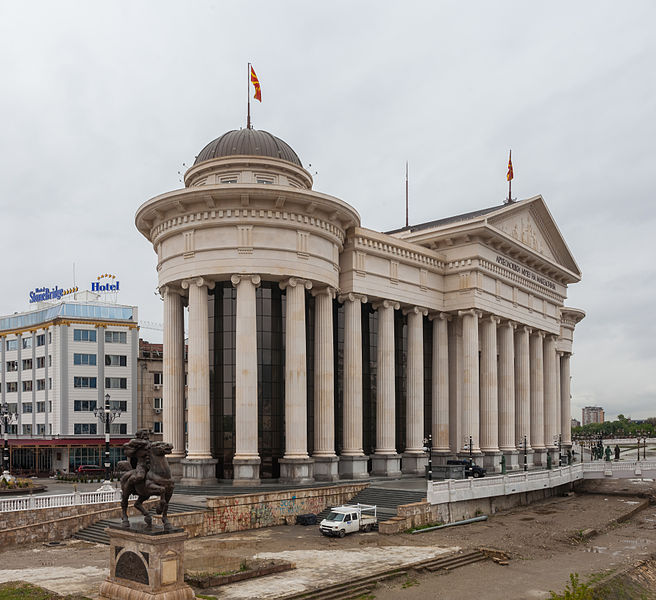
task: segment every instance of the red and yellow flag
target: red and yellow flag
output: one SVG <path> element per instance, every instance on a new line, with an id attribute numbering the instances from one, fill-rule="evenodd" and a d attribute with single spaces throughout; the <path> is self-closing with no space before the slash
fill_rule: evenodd
<path id="1" fill-rule="evenodd" d="M 511 158 L 511 154 L 509 157 L 508 168 L 507 177 L 507 181 L 511 181 L 513 179 L 514 175 L 512 163 Z"/>
<path id="2" fill-rule="evenodd" d="M 259 81 L 252 66 L 251 65 L 250 72 L 250 78 L 255 90 L 254 97 L 257 100 L 261 102 L 261 89 Z"/>

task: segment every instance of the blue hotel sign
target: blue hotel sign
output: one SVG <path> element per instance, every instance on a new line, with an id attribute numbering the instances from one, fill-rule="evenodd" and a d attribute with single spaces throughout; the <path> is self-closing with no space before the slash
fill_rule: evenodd
<path id="1" fill-rule="evenodd" d="M 117 280 L 115 275 L 105 273 L 96 278 L 97 280 L 91 283 L 91 291 L 98 293 L 102 292 L 107 293 L 114 293 L 120 291 L 120 282 Z"/>
<path id="2" fill-rule="evenodd" d="M 67 289 L 63 289 L 56 286 L 52 289 L 45 287 L 35 288 L 33 291 L 29 292 L 29 303 L 33 303 L 51 300 L 59 300 L 64 296 L 78 291 L 77 287 Z"/>

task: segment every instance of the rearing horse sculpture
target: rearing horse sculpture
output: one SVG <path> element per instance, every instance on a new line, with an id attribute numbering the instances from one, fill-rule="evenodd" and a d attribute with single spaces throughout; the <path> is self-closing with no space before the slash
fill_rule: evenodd
<path id="1" fill-rule="evenodd" d="M 155 511 L 161 515 L 163 525 L 165 530 L 170 530 L 171 526 L 167 518 L 168 505 L 173 492 L 174 486 L 166 455 L 171 453 L 172 445 L 165 442 L 150 442 L 146 431 L 140 430 L 132 440 L 124 445 L 128 459 L 117 464 L 119 471 L 125 472 L 121 477 L 122 497 L 121 501 L 122 515 L 122 525 L 126 528 L 130 527 L 127 511 L 129 498 L 133 493 L 139 497 L 133 506 L 144 515 L 144 520 L 147 527 L 152 527 L 152 518 L 147 509 L 143 506 L 143 502 L 155 495 L 161 497 Z"/>

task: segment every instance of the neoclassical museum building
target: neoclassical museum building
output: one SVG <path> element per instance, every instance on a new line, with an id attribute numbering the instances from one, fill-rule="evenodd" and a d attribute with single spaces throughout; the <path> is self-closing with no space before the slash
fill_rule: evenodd
<path id="1" fill-rule="evenodd" d="M 137 209 L 136 225 L 156 251 L 159 288 L 164 301 L 164 438 L 173 444 L 174 473 L 187 485 L 203 485 L 222 478 L 246 485 L 268 477 L 293 482 L 423 474 L 428 459 L 424 441 L 430 434 L 434 462 L 471 454 L 476 461 L 498 472 L 503 456 L 508 469 L 521 468 L 525 449 L 529 465 L 545 465 L 548 459 L 557 460 L 558 446 L 570 447 L 570 363 L 574 328 L 585 312 L 564 306 L 568 284 L 579 282 L 581 273 L 541 195 L 384 233 L 362 228 L 360 214 L 343 200 L 312 190 L 313 179 L 289 144 L 263 130 L 243 129 L 226 133 L 204 147 L 184 177 L 185 187 L 154 197 Z M 185 406 L 184 309 L 188 310 L 188 398 Z"/>

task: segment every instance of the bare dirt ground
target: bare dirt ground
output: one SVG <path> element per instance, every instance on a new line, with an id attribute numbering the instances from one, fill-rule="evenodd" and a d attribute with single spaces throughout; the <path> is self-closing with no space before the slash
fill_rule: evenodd
<path id="1" fill-rule="evenodd" d="M 500 566 L 488 561 L 460 568 L 449 573 L 412 575 L 380 586 L 374 592 L 376 600 L 409 599 L 415 600 L 483 598 L 493 600 L 548 598 L 550 590 L 562 591 L 570 573 L 577 572 L 583 577 L 609 569 L 617 569 L 656 554 L 656 506 L 652 505 L 622 525 L 612 524 L 614 520 L 632 510 L 642 499 L 635 496 L 639 491 L 656 493 L 654 482 L 607 482 L 609 493 L 583 494 L 554 499 L 491 516 L 489 521 L 413 535 L 383 536 L 376 533 L 350 535 L 341 540 L 322 537 L 316 527 L 291 526 L 256 530 L 187 540 L 185 566 L 187 570 L 224 571 L 237 568 L 244 558 L 281 558 L 293 561 L 297 568 L 289 572 L 227 586 L 211 593 L 221 599 L 254 598 L 271 598 L 332 582 L 341 582 L 376 571 L 398 566 L 459 549 L 488 547 L 506 551 L 511 557 L 509 566 Z M 0 550 L 0 581 L 25 580 L 64 593 L 79 593 L 94 597 L 107 572 L 108 547 L 70 540 L 62 548 L 47 548 L 42 545 Z M 601 532 L 588 542 L 580 542 L 578 532 L 595 528 Z"/>

